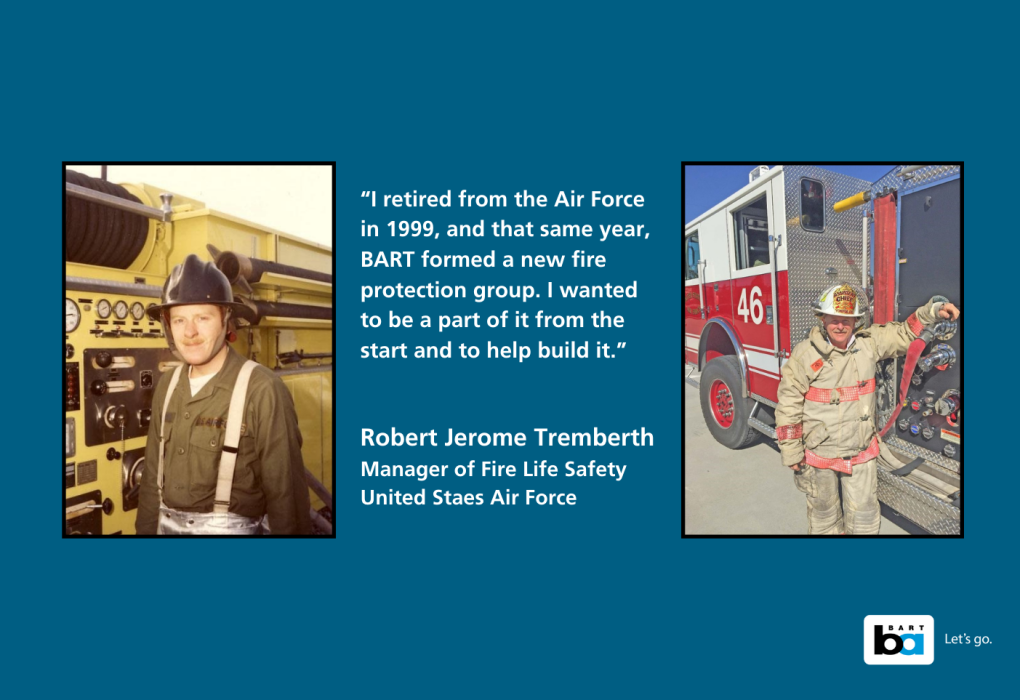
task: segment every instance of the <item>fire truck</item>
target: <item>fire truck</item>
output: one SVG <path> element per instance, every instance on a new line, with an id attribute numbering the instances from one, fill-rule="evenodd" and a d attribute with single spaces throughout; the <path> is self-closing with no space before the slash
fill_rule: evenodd
<path id="1" fill-rule="evenodd" d="M 144 183 L 114 183 L 65 169 L 64 230 L 65 278 L 64 415 L 64 533 L 69 536 L 134 535 L 141 479 L 145 466 L 145 448 L 154 410 L 152 399 L 162 373 L 174 370 L 182 362 L 170 352 L 162 325 L 146 316 L 146 308 L 159 303 L 164 283 L 172 269 L 192 253 L 215 263 L 230 281 L 237 301 L 249 306 L 251 321 L 238 322 L 232 344 L 238 353 L 271 369 L 291 391 L 303 439 L 302 453 L 316 534 L 333 534 L 333 249 L 208 207 L 202 202 Z"/>
<path id="2" fill-rule="evenodd" d="M 775 440 L 775 411 L 782 365 L 818 322 L 811 308 L 823 290 L 845 282 L 860 289 L 870 301 L 865 323 L 903 321 L 932 297 L 943 295 L 962 309 L 962 165 L 899 165 L 874 183 L 816 167 L 797 165 L 754 168 L 748 184 L 685 226 L 684 304 L 685 364 L 702 372 L 698 384 L 704 420 L 715 439 L 732 450 L 746 447 L 764 435 Z M 962 494 L 962 315 L 957 323 L 939 323 L 920 334 L 926 343 L 918 358 L 901 357 L 881 363 L 876 378 L 878 429 L 896 417 L 882 439 L 885 447 L 878 472 L 879 498 L 883 503 L 933 535 L 961 534 Z"/>

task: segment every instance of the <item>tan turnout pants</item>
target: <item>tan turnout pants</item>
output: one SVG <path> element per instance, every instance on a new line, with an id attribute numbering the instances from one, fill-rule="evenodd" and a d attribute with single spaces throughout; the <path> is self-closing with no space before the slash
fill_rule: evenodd
<path id="1" fill-rule="evenodd" d="M 862 464 L 853 466 L 853 474 L 849 475 L 832 470 L 804 465 L 799 473 L 795 471 L 795 482 L 798 489 L 806 494 L 809 526 L 809 534 L 826 535 L 879 535 L 881 515 L 877 492 L 877 460 L 871 460 Z M 842 505 L 840 501 L 840 488 L 842 488 Z"/>

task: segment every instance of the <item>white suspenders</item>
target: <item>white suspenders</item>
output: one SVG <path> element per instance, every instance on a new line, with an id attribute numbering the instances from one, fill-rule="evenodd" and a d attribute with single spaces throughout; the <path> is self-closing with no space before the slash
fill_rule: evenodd
<path id="1" fill-rule="evenodd" d="M 214 513 L 228 513 L 230 496 L 240 437 L 240 432 L 250 375 L 258 363 L 248 359 L 241 368 L 235 384 L 230 402 L 214 500 Z M 182 372 L 183 365 L 179 365 L 172 375 L 164 403 L 160 427 L 160 440 L 157 481 L 161 508 L 164 506 L 162 497 L 164 480 L 164 450 L 166 442 L 165 427 L 167 411 Z"/>
<path id="2" fill-rule="evenodd" d="M 251 360 L 247 360 L 240 371 L 234 387 L 228 412 L 228 416 L 223 444 L 223 450 L 220 461 L 214 505 L 214 513 L 228 513 L 232 484 L 240 437 L 240 432 L 250 375 L 258 363 Z"/>

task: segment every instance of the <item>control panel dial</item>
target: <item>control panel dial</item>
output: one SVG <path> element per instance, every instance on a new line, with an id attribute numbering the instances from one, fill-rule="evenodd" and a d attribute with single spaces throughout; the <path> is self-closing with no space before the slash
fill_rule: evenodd
<path id="1" fill-rule="evenodd" d="M 77 329 L 80 323 L 81 317 L 81 313 L 77 304 L 71 299 L 65 297 L 65 333 L 70 333 Z"/>

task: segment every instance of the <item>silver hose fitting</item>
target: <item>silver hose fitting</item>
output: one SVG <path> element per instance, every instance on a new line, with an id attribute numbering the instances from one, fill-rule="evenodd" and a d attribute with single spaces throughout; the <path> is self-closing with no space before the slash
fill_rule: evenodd
<path id="1" fill-rule="evenodd" d="M 936 347 L 935 351 L 918 361 L 917 366 L 921 372 L 929 372 L 933 367 L 951 366 L 955 364 L 956 354 L 954 350 L 948 345 L 940 342 Z"/>

